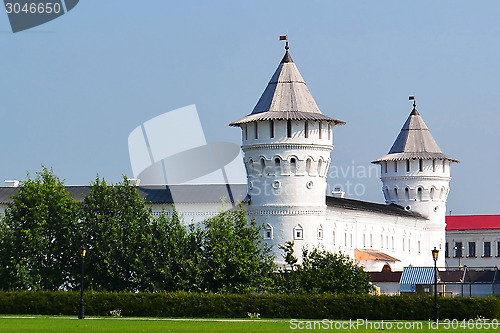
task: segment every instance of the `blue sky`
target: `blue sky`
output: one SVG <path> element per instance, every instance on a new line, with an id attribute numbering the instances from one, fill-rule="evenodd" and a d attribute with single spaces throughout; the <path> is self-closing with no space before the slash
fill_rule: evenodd
<path id="1" fill-rule="evenodd" d="M 411 110 L 408 95 L 416 94 L 419 111 L 444 153 L 462 162 L 453 166 L 448 208 L 455 214 L 498 214 L 500 180 L 496 171 L 500 163 L 497 145 L 500 141 L 499 116 L 500 40 L 499 1 L 438 1 L 244 1 L 82 0 L 71 12 L 47 24 L 12 35 L 6 13 L 0 15 L 0 43 L 2 71 L 0 86 L 2 137 L 0 179 L 26 179 L 27 172 L 34 174 L 44 163 L 69 185 L 87 185 L 98 175 L 112 182 L 120 181 L 122 174 L 132 175 L 127 144 L 128 134 L 140 124 L 165 112 L 195 103 L 208 141 L 240 142 L 240 131 L 227 124 L 250 113 L 285 51 L 277 36 L 288 33 L 293 58 L 323 113 L 348 122 L 345 126 L 336 128 L 332 167 L 341 172 L 329 179 L 330 183 L 358 185 L 356 194 L 352 188 L 350 197 L 382 203 L 381 184 L 377 174 L 369 171 L 371 161 L 386 154 Z"/>

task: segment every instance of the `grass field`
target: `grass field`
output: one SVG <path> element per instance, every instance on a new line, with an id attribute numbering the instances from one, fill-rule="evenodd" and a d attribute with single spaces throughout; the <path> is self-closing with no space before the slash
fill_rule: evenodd
<path id="1" fill-rule="evenodd" d="M 347 332 L 380 332 L 381 330 L 399 332 L 440 332 L 444 331 L 457 332 L 498 331 L 498 327 L 487 329 L 477 326 L 477 323 L 470 323 L 468 327 L 460 327 L 460 322 L 454 323 L 455 327 L 444 328 L 445 323 L 441 323 L 439 329 L 429 327 L 429 322 L 401 322 L 403 326 L 415 325 L 414 329 L 398 329 L 394 327 L 400 322 L 383 322 L 384 327 L 378 326 L 381 322 L 369 322 L 354 328 L 347 322 L 338 322 L 324 323 L 308 321 L 295 322 L 285 319 L 270 320 L 266 319 L 260 320 L 189 319 L 139 318 L 88 318 L 81 320 L 72 317 L 26 316 L 0 316 L 0 332 L 34 332 L 38 333 L 53 332 L 71 333 L 76 332 L 115 332 L 119 333 L 128 332 L 251 332 L 273 332 L 314 331 Z"/>

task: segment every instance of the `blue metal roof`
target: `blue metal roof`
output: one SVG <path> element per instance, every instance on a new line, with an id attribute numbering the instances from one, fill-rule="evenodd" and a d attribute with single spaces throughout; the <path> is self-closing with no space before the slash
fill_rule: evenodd
<path id="1" fill-rule="evenodd" d="M 415 284 L 434 284 L 434 277 L 435 271 L 433 267 L 404 267 L 402 275 L 400 280 L 400 284 L 406 284 L 404 285 Z"/>

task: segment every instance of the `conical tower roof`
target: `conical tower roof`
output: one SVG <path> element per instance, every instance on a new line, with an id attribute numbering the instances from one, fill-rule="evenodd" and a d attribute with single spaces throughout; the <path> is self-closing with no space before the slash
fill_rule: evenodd
<path id="1" fill-rule="evenodd" d="M 412 159 L 441 159 L 448 160 L 451 162 L 460 162 L 457 160 L 449 157 L 442 152 L 416 108 L 415 103 L 413 109 L 387 155 L 380 158 L 371 163 L 379 163 L 383 161 L 390 161 Z"/>
<path id="2" fill-rule="evenodd" d="M 325 116 L 320 111 L 305 82 L 297 68 L 288 50 L 288 43 L 285 54 L 263 93 L 253 110 L 252 113 L 239 120 L 231 123 L 230 126 L 239 126 L 242 124 L 255 121 L 272 120 L 318 120 L 331 122 L 335 125 L 343 125 L 345 122 Z"/>

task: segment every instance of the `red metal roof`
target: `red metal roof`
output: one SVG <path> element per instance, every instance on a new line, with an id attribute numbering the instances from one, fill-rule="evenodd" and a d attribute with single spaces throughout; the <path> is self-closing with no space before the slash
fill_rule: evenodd
<path id="1" fill-rule="evenodd" d="M 446 230 L 471 230 L 494 229 L 500 229 L 500 215 L 468 215 L 460 216 L 446 216 Z"/>

